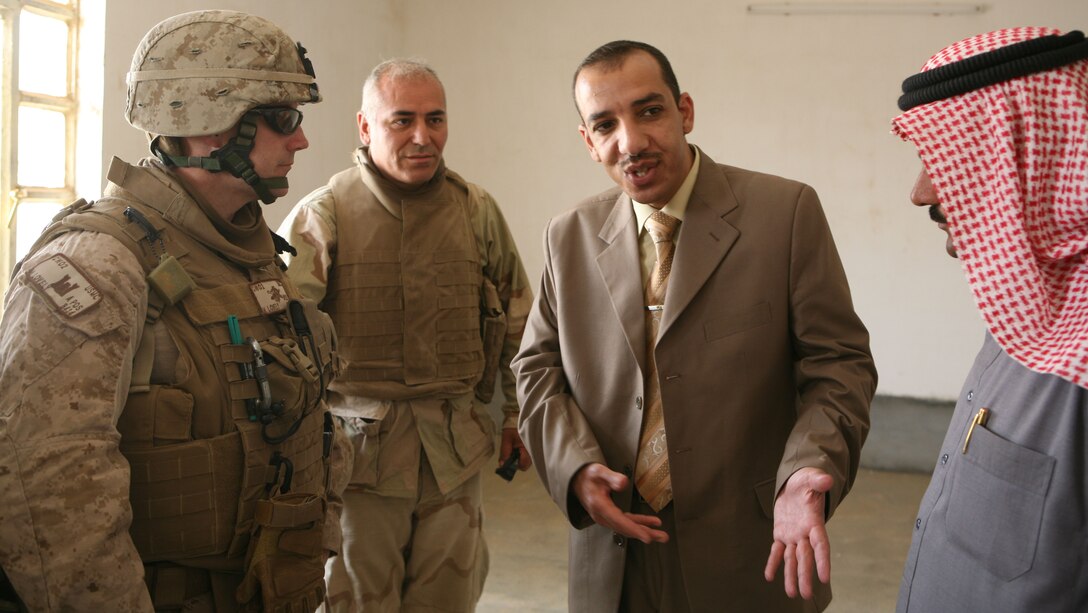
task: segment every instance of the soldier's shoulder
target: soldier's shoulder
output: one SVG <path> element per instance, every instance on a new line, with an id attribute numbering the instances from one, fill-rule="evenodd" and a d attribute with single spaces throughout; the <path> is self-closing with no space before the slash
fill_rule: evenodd
<path id="1" fill-rule="evenodd" d="M 25 259 L 13 281 L 13 291 L 23 288 L 34 293 L 34 299 L 54 315 L 57 321 L 68 327 L 77 329 L 89 336 L 97 336 L 120 326 L 131 316 L 132 309 L 147 302 L 147 287 L 142 266 L 134 254 L 115 236 L 103 232 L 75 230 L 58 236 Z"/>

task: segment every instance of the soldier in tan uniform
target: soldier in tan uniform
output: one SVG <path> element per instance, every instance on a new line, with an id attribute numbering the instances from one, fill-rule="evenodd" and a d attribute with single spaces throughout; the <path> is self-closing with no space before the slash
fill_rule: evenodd
<path id="1" fill-rule="evenodd" d="M 413 60 L 391 60 L 376 67 L 364 84 L 362 106 L 357 118 L 363 146 L 355 152 L 356 166 L 334 175 L 328 184 L 304 198 L 280 228 L 298 248 L 288 273 L 307 296 L 320 302 L 336 324 L 347 366 L 330 391 L 330 407 L 344 422 L 355 449 L 353 475 L 344 499 L 344 552 L 325 567 L 333 611 L 473 611 L 488 571 L 488 555 L 482 532 L 481 469 L 494 452 L 494 426 L 485 407 L 500 369 L 505 399 L 500 462 L 518 448 L 522 471 L 531 463 L 515 430 L 518 411 L 509 362 L 517 349 L 532 298 L 518 253 L 498 206 L 487 192 L 444 167 L 442 155 L 447 133 L 444 88 L 432 69 Z"/>
<path id="2" fill-rule="evenodd" d="M 265 19 L 228 11 L 201 11 L 175 16 L 153 27 L 137 49 L 128 78 L 127 121 L 149 134 L 154 155 L 131 165 L 114 158 L 103 198 L 94 203 L 76 202 L 58 216 L 13 273 L 0 333 L 0 562 L 17 598 L 31 611 L 313 611 L 324 600 L 323 561 L 339 548 L 339 488 L 346 482 L 334 466 L 334 422 L 323 396 L 339 365 L 331 322 L 286 278 L 277 251 L 286 244 L 267 227 L 257 200 L 268 202 L 287 193 L 286 177 L 296 152 L 308 146 L 298 105 L 321 99 L 304 49 Z"/>

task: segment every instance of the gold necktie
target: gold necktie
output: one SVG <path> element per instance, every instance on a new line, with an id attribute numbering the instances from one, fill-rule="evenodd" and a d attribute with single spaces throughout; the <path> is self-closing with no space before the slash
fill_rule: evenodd
<path id="1" fill-rule="evenodd" d="M 646 221 L 645 228 L 655 243 L 657 258 L 646 287 L 645 297 L 648 307 L 656 307 L 647 310 L 647 370 L 645 380 L 645 409 L 635 475 L 635 485 L 639 493 L 655 511 L 659 511 L 672 500 L 672 491 L 659 380 L 654 354 L 668 281 L 671 270 L 675 245 L 672 237 L 681 220 L 656 210 Z"/>

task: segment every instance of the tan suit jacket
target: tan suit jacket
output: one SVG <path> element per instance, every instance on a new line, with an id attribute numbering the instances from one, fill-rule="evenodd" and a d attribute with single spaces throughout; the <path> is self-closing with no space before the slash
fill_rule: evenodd
<path id="1" fill-rule="evenodd" d="M 689 601 L 694 611 L 802 611 L 802 601 L 786 598 L 780 577 L 770 585 L 761 576 L 772 541 L 774 495 L 793 472 L 804 466 L 818 467 L 835 477 L 827 507 L 829 517 L 851 486 L 869 424 L 869 404 L 877 382 L 866 330 L 855 313 L 843 269 L 815 191 L 799 182 L 716 164 L 704 154 L 679 237 L 656 351 L 671 465 L 677 540 Z M 551 220 L 545 234 L 545 268 L 539 292 L 514 364 L 521 406 L 520 431 L 547 490 L 570 521 L 569 605 L 572 612 L 616 611 L 618 605 L 626 550 L 626 540 L 593 523 L 568 487 L 580 467 L 595 461 L 632 476 L 641 424 L 646 340 L 636 224 L 629 198 L 614 188 Z M 631 489 L 614 496 L 621 509 L 631 508 Z M 830 591 L 822 588 L 816 600 L 821 610 L 830 599 Z"/>

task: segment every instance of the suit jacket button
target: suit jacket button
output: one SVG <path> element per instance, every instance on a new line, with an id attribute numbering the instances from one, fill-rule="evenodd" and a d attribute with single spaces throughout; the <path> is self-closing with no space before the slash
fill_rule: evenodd
<path id="1" fill-rule="evenodd" d="M 613 533 L 613 541 L 616 546 L 623 548 L 625 545 L 626 540 L 625 537 L 617 533 Z"/>
<path id="2" fill-rule="evenodd" d="M 637 410 L 642 410 L 643 406 L 643 398 L 639 395 L 636 399 L 635 404 Z"/>

